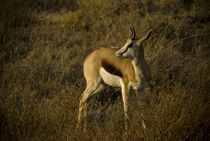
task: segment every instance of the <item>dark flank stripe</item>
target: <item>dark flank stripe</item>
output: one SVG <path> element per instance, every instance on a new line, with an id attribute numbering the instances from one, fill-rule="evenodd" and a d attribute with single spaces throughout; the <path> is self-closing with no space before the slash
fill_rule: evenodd
<path id="1" fill-rule="evenodd" d="M 114 75 L 116 75 L 122 77 L 122 72 L 116 68 L 116 67 L 109 63 L 105 61 L 102 61 L 102 67 L 108 72 Z"/>

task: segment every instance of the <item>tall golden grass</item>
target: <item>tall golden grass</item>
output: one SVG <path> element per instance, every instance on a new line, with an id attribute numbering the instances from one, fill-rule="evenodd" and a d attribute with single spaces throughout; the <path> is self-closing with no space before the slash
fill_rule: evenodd
<path id="1" fill-rule="evenodd" d="M 85 88 L 85 81 L 83 76 L 82 67 L 83 62 L 88 53 L 101 46 L 107 47 L 112 46 L 122 47 L 129 34 L 128 26 L 134 26 L 139 37 L 151 27 L 154 31 L 151 39 L 145 43 L 145 56 L 151 68 L 153 86 L 146 93 L 144 97 L 145 104 L 139 109 L 134 92 L 131 92 L 130 107 L 130 128 L 128 138 L 130 140 L 160 141 L 165 140 L 201 141 L 209 139 L 209 64 L 209 45 L 210 41 L 209 10 L 210 3 L 206 0 L 191 0 L 187 1 L 177 0 L 123 0 L 119 1 L 113 0 L 93 0 L 89 1 L 75 0 L 70 1 L 64 0 L 39 0 L 35 1 L 13 0 L 1 0 L 0 5 L 0 84 L 0 140 L 124 140 L 124 117 L 122 100 L 120 94 L 120 89 L 109 87 L 91 100 L 88 110 L 88 119 L 87 132 L 74 135 L 78 111 L 79 97 Z M 141 122 L 143 118 L 147 127 L 144 131 Z"/>

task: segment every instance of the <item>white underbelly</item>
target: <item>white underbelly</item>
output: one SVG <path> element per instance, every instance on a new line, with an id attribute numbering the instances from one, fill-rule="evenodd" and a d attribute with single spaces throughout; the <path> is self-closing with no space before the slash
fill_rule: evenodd
<path id="1" fill-rule="evenodd" d="M 100 72 L 100 76 L 106 84 L 110 85 L 111 86 L 121 86 L 122 79 L 120 79 L 122 78 L 116 75 L 114 75 L 108 72 L 102 67 L 101 66 Z"/>

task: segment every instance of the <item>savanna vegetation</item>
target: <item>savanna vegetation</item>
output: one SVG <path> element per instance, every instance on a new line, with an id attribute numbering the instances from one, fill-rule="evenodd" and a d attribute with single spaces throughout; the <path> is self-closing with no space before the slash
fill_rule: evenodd
<path id="1" fill-rule="evenodd" d="M 88 53 L 99 47 L 122 46 L 130 35 L 129 27 L 134 26 L 139 37 L 150 29 L 154 29 L 152 36 L 145 44 L 145 57 L 150 66 L 152 75 L 152 88 L 148 89 L 144 97 L 145 104 L 139 109 L 135 94 L 131 91 L 130 106 L 130 127 L 128 140 L 161 141 L 203 141 L 209 139 L 210 116 L 209 107 L 210 78 L 209 74 L 210 50 L 210 2 L 206 0 L 91 0 L 0 0 L 0 140 L 4 141 L 11 140 L 115 140 L 124 140 L 124 117 L 122 100 L 119 88 L 108 87 L 90 101 L 88 112 L 88 123 L 87 130 L 84 134 L 74 135 L 77 119 L 79 97 L 85 88 L 85 81 L 82 68 L 83 62 Z M 141 122 L 143 118 L 147 127 L 144 131 Z"/>

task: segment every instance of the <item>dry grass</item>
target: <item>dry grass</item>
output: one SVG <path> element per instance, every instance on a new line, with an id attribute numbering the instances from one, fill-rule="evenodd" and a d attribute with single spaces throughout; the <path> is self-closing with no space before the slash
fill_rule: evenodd
<path id="1" fill-rule="evenodd" d="M 40 0 L 36 1 L 12 0 L 8 1 L 2 0 L 0 12 L 0 89 L 0 140 L 124 140 L 124 116 L 120 89 L 110 87 L 94 97 L 88 108 L 88 128 L 86 133 L 78 136 L 74 136 L 80 95 L 85 87 L 85 82 L 83 77 L 82 66 L 85 56 L 93 50 L 101 46 L 122 46 L 129 35 L 128 26 L 135 26 L 137 35 L 141 35 L 151 28 L 154 30 L 152 37 L 145 45 L 145 56 L 150 65 L 153 77 L 153 89 L 147 90 L 144 97 L 145 103 L 139 110 L 134 91 L 132 92 L 130 102 L 130 121 L 129 140 L 161 141 L 166 140 L 190 140 L 201 141 L 209 139 L 209 88 L 210 84 L 209 71 L 209 50 L 210 40 L 209 11 L 210 3 L 205 0 L 184 1 L 180 0 L 160 0 L 156 1 L 148 0 L 124 0 L 120 1 L 112 0 L 71 1 L 63 0 Z M 144 131 L 141 122 L 142 118 L 148 127 Z"/>

